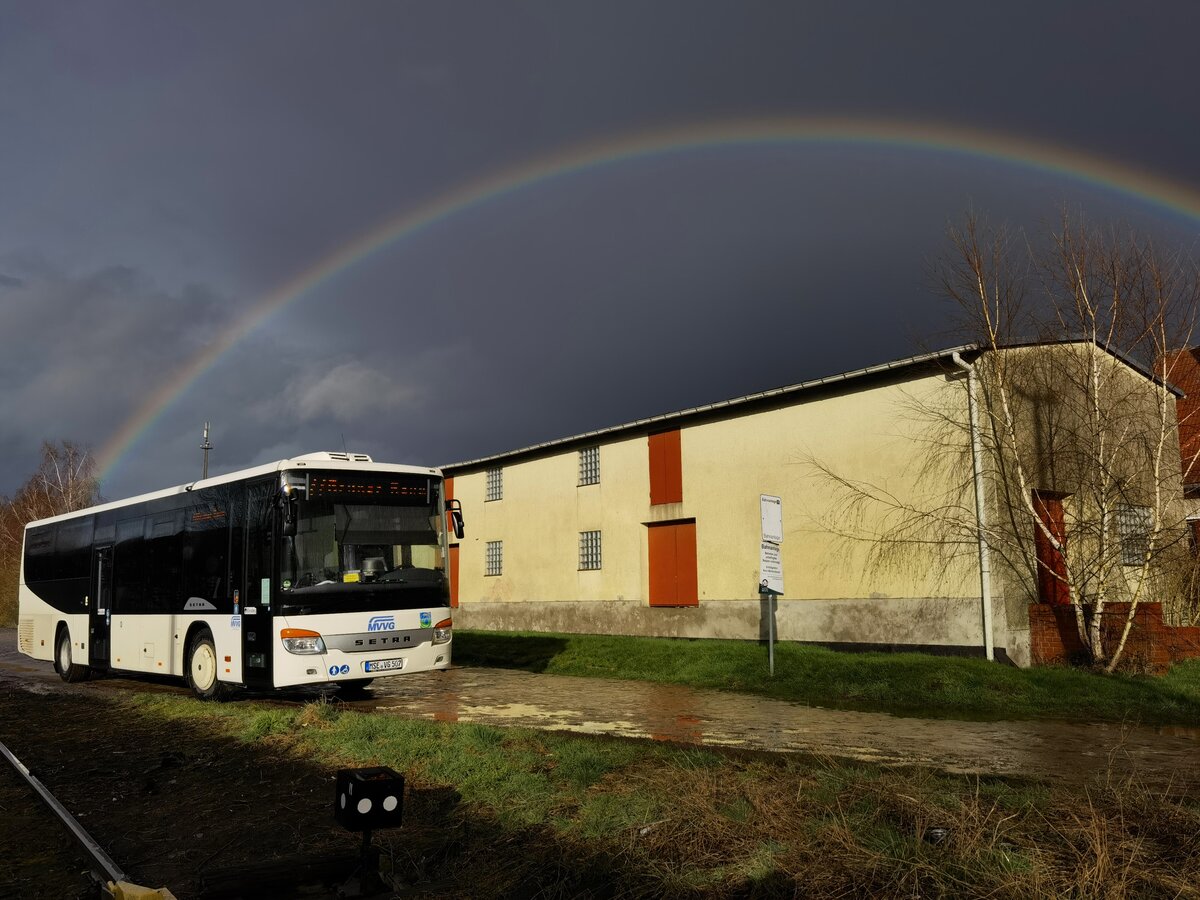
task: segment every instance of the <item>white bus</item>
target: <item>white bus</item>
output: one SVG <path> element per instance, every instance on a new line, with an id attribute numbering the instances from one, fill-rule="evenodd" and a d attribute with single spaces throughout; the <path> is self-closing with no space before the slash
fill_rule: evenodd
<path id="1" fill-rule="evenodd" d="M 463 522 L 457 502 L 444 500 L 442 474 L 436 469 L 375 463 L 362 453 L 315 453 L 34 522 L 26 526 L 19 589 L 18 648 L 36 659 L 51 660 L 64 681 L 79 681 L 94 671 L 124 671 L 183 676 L 199 699 L 222 699 L 238 687 L 260 690 L 312 684 L 334 684 L 345 692 L 361 691 L 373 678 L 448 667 L 452 657 L 447 523 L 460 536 Z"/>

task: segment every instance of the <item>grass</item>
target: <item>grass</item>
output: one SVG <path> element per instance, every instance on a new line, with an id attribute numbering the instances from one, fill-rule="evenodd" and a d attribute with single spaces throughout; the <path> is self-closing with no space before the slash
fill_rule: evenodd
<path id="1" fill-rule="evenodd" d="M 766 647 L 756 642 L 558 634 L 455 631 L 454 660 L 456 664 L 501 667 L 565 675 L 642 680 L 757 694 L 815 705 L 935 717 L 979 719 L 1029 718 L 1200 725 L 1200 660 L 1177 664 L 1164 676 L 1103 675 L 1084 670 L 1061 668 L 1019 669 L 982 660 L 904 653 L 846 653 L 791 643 L 777 644 L 774 677 L 768 675 Z"/>
<path id="2" fill-rule="evenodd" d="M 1200 805 L 1128 781 L 1104 777 L 1084 789 L 994 778 L 972 778 L 793 755 L 737 754 L 632 740 L 423 721 L 360 713 L 326 701 L 286 709 L 247 702 L 215 706 L 161 693 L 121 701 L 124 712 L 178 729 L 188 727 L 316 767 L 388 765 L 406 774 L 410 792 L 449 792 L 456 800 L 450 809 L 402 830 L 395 865 L 419 866 L 406 878 L 458 878 L 475 896 L 713 896 L 978 896 L 1037 897 L 1200 896 Z"/>

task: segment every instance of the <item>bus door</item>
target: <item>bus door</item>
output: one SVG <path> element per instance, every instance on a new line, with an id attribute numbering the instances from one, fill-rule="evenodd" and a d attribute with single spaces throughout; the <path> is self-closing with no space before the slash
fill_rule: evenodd
<path id="1" fill-rule="evenodd" d="M 110 666 L 110 629 L 112 610 L 112 602 L 113 546 L 95 547 L 92 556 L 90 592 L 93 600 L 90 606 L 89 621 L 89 665 L 102 668 Z"/>
<path id="2" fill-rule="evenodd" d="M 275 562 L 277 537 L 276 514 L 277 477 L 247 485 L 245 533 L 245 577 L 242 581 L 243 682 L 251 689 L 270 689 L 274 687 L 272 674 L 274 638 L 273 610 L 276 600 Z"/>

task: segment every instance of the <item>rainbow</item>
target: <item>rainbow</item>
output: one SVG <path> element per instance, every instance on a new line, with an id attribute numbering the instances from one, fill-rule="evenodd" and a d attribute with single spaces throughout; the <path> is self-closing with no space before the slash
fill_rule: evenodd
<path id="1" fill-rule="evenodd" d="M 97 452 L 98 469 L 101 479 L 111 474 L 122 459 L 168 408 L 228 352 L 272 316 L 375 253 L 446 218 L 544 182 L 634 160 L 722 148 L 750 148 L 768 145 L 849 144 L 962 155 L 1054 175 L 1121 194 L 1188 218 L 1200 220 L 1200 189 L 1125 163 L 1074 148 L 1034 139 L 940 123 L 833 117 L 774 117 L 734 120 L 649 131 L 579 145 L 505 169 L 467 183 L 366 230 L 266 295 L 152 392 Z"/>

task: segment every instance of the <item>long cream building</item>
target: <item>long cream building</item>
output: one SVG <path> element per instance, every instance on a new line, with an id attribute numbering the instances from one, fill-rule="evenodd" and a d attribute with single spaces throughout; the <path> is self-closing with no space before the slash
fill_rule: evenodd
<path id="1" fill-rule="evenodd" d="M 982 355 L 973 347 L 958 347 L 639 421 L 444 467 L 451 495 L 462 503 L 468 534 L 450 551 L 457 625 L 483 629 L 753 639 L 766 636 L 768 601 L 759 593 L 763 495 L 781 498 L 784 534 L 780 547 L 784 584 L 775 615 L 778 638 L 851 648 L 914 649 L 984 655 L 987 613 L 995 654 L 1029 664 L 1029 603 L 1037 598 L 1036 575 L 997 571 L 983 596 L 978 548 L 965 539 L 928 541 L 906 516 L 948 503 L 975 516 L 969 431 L 945 426 L 968 419 L 965 367 Z"/>

